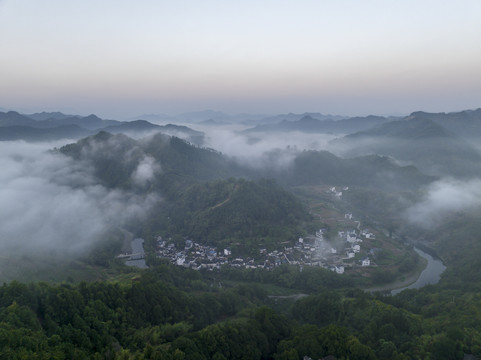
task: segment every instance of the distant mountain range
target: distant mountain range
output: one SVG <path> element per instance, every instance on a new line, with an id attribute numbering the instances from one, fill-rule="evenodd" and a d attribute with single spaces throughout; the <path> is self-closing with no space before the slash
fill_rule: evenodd
<path id="1" fill-rule="evenodd" d="M 118 149 L 122 149 L 122 153 L 134 153 L 133 149 L 140 148 L 161 163 L 163 171 L 157 184 L 164 193 L 177 193 L 176 189 L 196 181 L 207 181 L 237 177 L 242 177 L 251 179 L 274 178 L 280 183 L 287 186 L 330 184 L 336 184 L 346 186 L 360 186 L 381 189 L 398 190 L 427 184 L 434 180 L 434 177 L 425 175 L 413 166 L 400 166 L 388 158 L 376 155 L 359 157 L 352 159 L 342 159 L 326 151 L 300 151 L 295 154 L 291 165 L 287 167 L 269 166 L 257 169 L 241 165 L 230 158 L 213 150 L 197 147 L 175 137 L 170 138 L 160 133 L 146 141 L 137 141 L 122 134 L 112 135 L 106 132 L 102 132 L 62 148 L 62 152 L 76 158 L 88 155 L 91 160 L 99 164 L 109 164 L 109 170 L 103 165 L 98 166 L 99 175 L 109 187 L 119 183 L 128 184 L 131 170 L 136 168 L 137 164 L 125 166 L 126 162 Z M 122 144 L 117 150 L 97 152 L 88 149 L 108 149 L 114 139 L 116 144 Z M 273 155 L 272 165 L 277 163 L 275 156 L 282 158 L 285 154 L 281 152 Z M 105 144 L 101 146 L 92 146 L 92 144 Z M 132 169 L 124 175 L 125 169 Z M 113 176 L 113 168 L 117 174 Z"/>
<path id="2" fill-rule="evenodd" d="M 67 115 L 60 112 L 40 112 L 42 113 L 37 113 L 26 115 L 28 117 L 34 120 L 40 121 L 44 120 L 48 120 L 52 119 L 61 120 L 74 117 L 81 118 L 81 116 L 77 115 Z"/>
<path id="3" fill-rule="evenodd" d="M 286 121 L 290 122 L 294 122 L 306 117 L 310 117 L 319 120 L 334 120 L 332 121 L 347 119 L 347 116 L 333 115 L 325 115 L 321 113 L 317 112 L 304 112 L 306 113 L 298 114 L 292 113 L 275 115 L 262 118 L 261 120 L 256 123 L 261 124 L 274 124 Z"/>
<path id="4" fill-rule="evenodd" d="M 278 123 L 274 124 L 265 124 L 256 126 L 245 131 L 245 133 L 262 132 L 287 132 L 296 131 L 308 133 L 318 133 L 341 134 L 351 133 L 357 131 L 370 128 L 370 127 L 390 121 L 390 119 L 382 117 L 376 116 L 345 118 L 334 120 L 329 118 L 322 120 L 318 118 L 315 118 L 310 115 L 306 115 L 297 120 L 287 120 L 285 119 Z"/>
<path id="5" fill-rule="evenodd" d="M 387 156 L 413 164 L 424 172 L 435 175 L 446 175 L 466 177 L 478 176 L 481 170 L 481 153 L 465 140 L 440 125 L 436 122 L 427 118 L 413 115 L 401 120 L 384 123 L 369 129 L 355 133 L 330 142 L 338 152 L 344 156 L 354 156 L 376 154 Z"/>
<path id="6" fill-rule="evenodd" d="M 263 114 L 246 114 L 246 113 L 231 115 L 222 112 L 210 110 L 203 110 L 205 111 L 192 112 L 188 112 L 176 115 L 156 114 L 144 114 L 130 119 L 132 120 L 143 119 L 155 123 L 163 123 L 167 122 L 192 124 L 193 123 L 204 123 L 208 124 L 212 122 L 219 124 L 247 123 L 252 122 L 256 123 L 261 121 L 267 116 Z"/>
<path id="7" fill-rule="evenodd" d="M 182 138 L 188 137 L 189 142 L 198 145 L 202 145 L 204 135 L 202 132 L 194 130 L 186 126 L 169 124 L 160 126 L 161 125 L 156 125 L 144 120 L 134 120 L 136 121 L 124 122 L 103 128 L 103 130 L 114 134 L 119 133 L 127 134 L 132 136 L 141 137 L 151 134 L 153 132 L 161 132 L 165 134 Z"/>
<path id="8" fill-rule="evenodd" d="M 76 125 L 82 128 L 90 130 L 95 130 L 120 123 L 119 121 L 111 120 L 104 120 L 99 118 L 93 114 L 85 117 L 74 115 L 65 115 L 59 112 L 51 113 L 40 113 L 29 115 L 24 115 L 14 111 L 9 111 L 8 113 L 0 112 L 0 126 L 28 126 L 36 128 L 53 128 L 57 126 L 72 125 Z"/>
<path id="9" fill-rule="evenodd" d="M 0 127 L 0 141 L 5 141 L 24 140 L 29 142 L 44 141 L 51 141 L 61 139 L 75 139 L 90 135 L 92 131 L 84 129 L 76 125 L 62 125 L 51 128 L 38 128 L 27 126 L 8 126 Z"/>
<path id="10" fill-rule="evenodd" d="M 481 135 L 481 108 L 474 110 L 467 110 L 459 112 L 447 113 L 437 113 L 415 112 L 408 116 L 405 120 L 413 119 L 417 119 L 421 120 L 425 119 L 430 120 L 442 126 L 446 129 L 453 133 L 470 141 L 473 140 L 477 140 Z"/>
<path id="11" fill-rule="evenodd" d="M 481 171 L 481 157 L 478 139 L 481 135 L 481 109 L 451 113 L 437 113 L 415 112 L 403 118 L 372 116 L 347 118 L 340 116 L 323 115 L 319 113 L 290 114 L 259 118 L 261 115 L 240 114 L 237 118 L 248 122 L 255 118 L 258 125 L 245 130 L 243 134 L 247 136 L 264 134 L 298 132 L 310 134 L 322 134 L 347 135 L 332 142 L 333 151 L 340 156 L 355 157 L 370 155 L 388 156 L 407 165 L 411 164 L 428 174 L 436 176 L 445 175 L 466 177 L 477 176 Z M 123 133 L 135 138 L 143 137 L 150 133 L 159 132 L 178 137 L 198 146 L 203 146 L 204 133 L 179 124 L 157 125 L 146 120 L 122 121 L 102 119 L 93 114 L 88 116 L 68 115 L 58 112 L 45 112 L 27 115 L 12 111 L 0 112 L 0 140 L 12 140 L 41 141 L 65 138 L 78 139 L 104 130 L 113 133 Z M 176 122 L 182 119 L 202 125 L 219 126 L 235 121 L 237 117 L 214 111 L 206 111 L 181 114 L 175 117 Z"/>
<path id="12" fill-rule="evenodd" d="M 0 112 L 0 140 L 4 141 L 11 140 L 41 141 L 61 139 L 65 138 L 72 139 L 77 139 L 94 134 L 100 130 L 105 130 L 114 133 L 124 133 L 134 137 L 145 136 L 154 132 L 162 132 L 171 135 L 178 136 L 198 145 L 202 143 L 204 134 L 184 126 L 170 124 L 162 126 L 156 125 L 144 120 L 140 120 L 129 122 L 124 122 L 113 120 L 104 120 L 92 114 L 84 117 L 76 115 L 68 115 L 58 112 L 49 113 L 43 112 L 30 115 L 25 115 L 12 111 L 7 112 Z"/>
<path id="13" fill-rule="evenodd" d="M 209 110 L 203 110 L 205 111 L 193 112 L 189 112 L 176 115 L 156 114 L 144 114 L 131 119 L 131 120 L 142 119 L 157 123 L 171 122 L 192 123 L 198 123 L 213 124 L 217 125 L 222 124 L 243 124 L 249 126 L 263 124 L 273 124 L 284 121 L 296 121 L 308 116 L 312 117 L 319 120 L 333 120 L 333 121 L 345 119 L 349 117 L 337 115 L 325 115 L 317 112 L 313 113 L 308 113 L 296 114 L 292 113 L 275 115 L 255 114 L 250 114 L 244 113 L 232 115 L 217 111 Z"/>

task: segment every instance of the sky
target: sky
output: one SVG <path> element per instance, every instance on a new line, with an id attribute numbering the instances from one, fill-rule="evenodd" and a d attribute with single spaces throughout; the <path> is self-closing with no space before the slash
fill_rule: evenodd
<path id="1" fill-rule="evenodd" d="M 170 114 L 209 109 L 232 113 L 257 113 L 316 112 L 346 115 L 388 114 L 407 114 L 413 111 L 456 111 L 481 107 L 481 0 L 444 1 L 440 0 L 353 0 L 243 1 L 215 0 L 193 1 L 124 0 L 80 1 L 48 0 L 0 0 L 0 108 L 23 112 L 54 111 L 84 115 L 94 113 L 104 118 L 122 119 L 146 113 L 163 113 Z"/>

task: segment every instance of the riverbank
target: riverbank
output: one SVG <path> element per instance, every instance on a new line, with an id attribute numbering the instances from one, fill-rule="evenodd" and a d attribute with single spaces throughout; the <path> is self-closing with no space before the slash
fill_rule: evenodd
<path id="1" fill-rule="evenodd" d="M 409 286 L 415 283 L 420 277 L 422 273 L 426 268 L 428 264 L 428 260 L 422 257 L 420 263 L 414 273 L 406 277 L 402 277 L 393 282 L 383 285 L 372 287 L 367 288 L 363 288 L 364 291 L 373 293 L 374 292 L 389 292 L 395 290 L 404 288 Z"/>
<path id="2" fill-rule="evenodd" d="M 411 276 L 383 286 L 365 289 L 365 291 L 372 292 L 380 291 L 381 292 L 391 291 L 391 295 L 395 295 L 406 289 L 415 288 L 417 289 L 429 284 L 435 284 L 440 281 L 441 274 L 445 271 L 446 267 L 440 259 L 435 259 L 429 254 L 417 248 L 413 249 L 423 258 L 423 265 L 420 272 L 418 271 Z"/>

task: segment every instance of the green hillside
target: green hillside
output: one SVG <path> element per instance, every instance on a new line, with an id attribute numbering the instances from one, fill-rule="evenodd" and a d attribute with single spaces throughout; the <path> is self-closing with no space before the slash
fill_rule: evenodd
<path id="1" fill-rule="evenodd" d="M 288 241 L 292 243 L 302 233 L 301 224 L 309 218 L 306 210 L 294 196 L 284 190 L 274 182 L 268 180 L 252 181 L 230 179 L 192 185 L 173 203 L 169 213 L 169 231 L 182 234 L 199 241 L 217 246 L 232 246 L 240 252 L 257 254 L 259 246 L 275 249 L 281 242 Z"/>
<path id="2" fill-rule="evenodd" d="M 260 245 L 266 247 L 276 247 L 282 241 L 294 241 L 301 231 L 300 224 L 308 218 L 307 211 L 295 197 L 272 181 L 265 180 L 253 181 L 230 178 L 234 175 L 242 173 L 240 167 L 219 153 L 212 150 L 195 147 L 180 139 L 159 134 L 149 139 L 137 141 L 120 134 L 112 135 L 104 131 L 94 136 L 64 147 L 59 150 L 79 161 L 85 161 L 93 167 L 95 174 L 103 185 L 112 188 L 118 188 L 139 193 L 157 192 L 162 198 L 155 206 L 145 223 L 134 225 L 147 237 L 160 233 L 170 236 L 182 236 L 191 237 L 200 242 L 220 246 L 233 246 L 241 253 L 257 253 Z M 140 187 L 135 183 L 133 176 L 139 164 L 147 155 L 155 159 L 159 169 L 147 183 Z"/>

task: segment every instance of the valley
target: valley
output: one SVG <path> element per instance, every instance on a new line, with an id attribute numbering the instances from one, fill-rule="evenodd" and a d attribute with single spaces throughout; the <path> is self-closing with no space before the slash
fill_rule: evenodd
<path id="1" fill-rule="evenodd" d="M 21 212 L 28 215 L 20 227 L 12 222 L 1 227 L 5 257 L 0 264 L 0 275 L 5 284 L 0 290 L 1 317 L 9 349 L 21 349 L 31 356 L 36 350 L 29 345 L 16 344 L 11 333 L 36 329 L 28 338 L 46 353 L 72 357 L 99 356 L 159 358 L 210 358 L 221 351 L 215 343 L 205 347 L 205 336 L 216 340 L 221 333 L 232 333 L 226 354 L 232 354 L 236 342 L 250 343 L 256 354 L 237 349 L 246 358 L 282 359 L 329 355 L 361 359 L 458 358 L 463 354 L 479 354 L 477 337 L 481 332 L 476 321 L 466 319 L 477 305 L 480 282 L 476 269 L 479 259 L 479 229 L 478 180 L 471 177 L 477 162 L 477 150 L 445 131 L 425 114 L 420 122 L 415 114 L 404 119 L 373 118 L 337 119 L 323 125 L 303 117 L 281 122 L 281 130 L 265 127 L 243 132 L 224 130 L 227 142 L 241 142 L 239 149 L 216 146 L 208 125 L 180 124 L 174 128 L 183 132 L 182 138 L 162 132 L 168 127 L 153 127 L 146 123 L 110 124 L 74 142 L 3 142 L 4 184 L 16 198 L 29 194 L 29 201 L 10 203 L 9 219 Z M 289 133 L 298 126 L 308 126 L 305 131 L 324 131 L 322 127 L 343 129 L 352 122 L 358 122 L 354 136 L 341 136 L 321 150 L 316 143 L 265 147 L 271 132 Z M 344 340 L 330 351 L 321 347 L 334 335 Z M 352 157 L 336 152 L 347 140 Z M 103 120 L 90 117 L 84 121 L 104 124 Z M 427 280 L 423 277 L 438 265 L 436 272 Z M 381 138 L 364 147 L 366 138 Z M 437 254 L 441 260 L 431 259 L 428 254 Z M 250 153 L 248 162 L 241 152 Z"/>
<path id="2" fill-rule="evenodd" d="M 481 1 L 195 1 L 70 1 L 0 0 L 0 360 L 481 360 L 481 25 Z"/>

